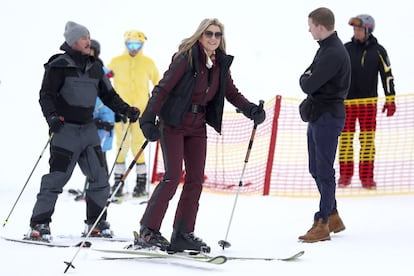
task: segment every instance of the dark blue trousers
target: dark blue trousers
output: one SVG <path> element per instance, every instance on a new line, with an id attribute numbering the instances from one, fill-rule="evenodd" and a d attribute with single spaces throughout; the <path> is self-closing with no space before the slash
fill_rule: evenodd
<path id="1" fill-rule="evenodd" d="M 313 178 L 315 179 L 320 195 L 319 211 L 315 213 L 314 221 L 321 218 L 327 223 L 329 215 L 336 209 L 336 186 L 334 164 L 338 142 L 338 138 L 344 126 L 345 118 L 339 118 L 335 117 L 328 112 L 322 114 L 320 118 L 314 122 L 308 124 L 307 135 L 308 145 L 309 171 Z"/>

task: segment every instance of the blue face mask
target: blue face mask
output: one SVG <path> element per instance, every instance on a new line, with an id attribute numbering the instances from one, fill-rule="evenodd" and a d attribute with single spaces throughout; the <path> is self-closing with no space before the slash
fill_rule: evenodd
<path id="1" fill-rule="evenodd" d="M 136 41 L 128 41 L 127 43 L 126 41 L 126 46 L 129 51 L 138 51 L 142 48 L 143 44 L 142 42 Z"/>

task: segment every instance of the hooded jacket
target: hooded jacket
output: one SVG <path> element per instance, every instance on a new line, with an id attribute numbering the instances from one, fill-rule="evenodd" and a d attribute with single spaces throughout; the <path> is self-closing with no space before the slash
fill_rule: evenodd
<path id="1" fill-rule="evenodd" d="M 59 48 L 66 53 L 52 56 L 44 66 L 45 71 L 40 92 L 39 102 L 44 116 L 48 119 L 51 115 L 64 117 L 65 122 L 80 124 L 85 124 L 93 121 L 93 113 L 97 96 L 109 107 L 116 112 L 124 114 L 129 106 L 121 99 L 112 87 L 111 83 L 105 75 L 100 63 L 95 61 L 95 58 L 89 55 L 82 55 L 82 53 L 74 50 L 65 43 Z"/>
<path id="2" fill-rule="evenodd" d="M 117 91 L 122 99 L 130 105 L 138 107 L 138 108 L 143 111 L 149 98 L 150 87 L 149 89 L 149 81 L 155 86 L 159 81 L 159 72 L 155 64 L 152 59 L 144 55 L 141 49 L 135 57 L 130 56 L 128 50 L 125 50 L 123 54 L 113 58 L 110 62 L 107 67 L 114 72 L 113 82 L 115 90 Z"/>

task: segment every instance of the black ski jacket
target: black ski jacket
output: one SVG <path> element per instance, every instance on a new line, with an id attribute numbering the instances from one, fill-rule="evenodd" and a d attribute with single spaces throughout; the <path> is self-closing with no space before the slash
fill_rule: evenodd
<path id="1" fill-rule="evenodd" d="M 347 99 L 378 97 L 377 88 L 378 90 L 378 73 L 380 74 L 385 95 L 386 96 L 395 95 L 394 85 L 394 81 L 388 56 L 386 50 L 378 43 L 376 38 L 371 34 L 366 42 L 361 42 L 352 37 L 351 41 L 346 43 L 345 46 L 350 56 L 352 69 L 351 85 Z"/>
<path id="2" fill-rule="evenodd" d="M 349 56 L 346 51 L 344 45 L 338 37 L 336 32 L 325 39 L 318 42 L 320 46 L 311 65 L 305 71 L 300 78 L 300 85 L 303 91 L 308 95 L 312 96 L 317 103 L 318 114 L 329 112 L 336 117 L 345 117 L 345 108 L 344 101 L 347 96 L 350 84 L 351 72 L 351 68 Z M 305 73 L 310 71 L 311 74 Z"/>
<path id="3" fill-rule="evenodd" d="M 85 124 L 93 121 L 93 112 L 97 96 L 109 107 L 114 111 L 124 115 L 129 105 L 124 102 L 115 91 L 102 69 L 102 65 L 96 61 L 94 57 L 87 55 L 82 55 L 80 52 L 72 50 L 65 42 L 60 48 L 66 53 L 53 55 L 44 66 L 45 70 L 40 92 L 39 102 L 44 116 L 48 118 L 53 115 L 63 116 L 66 123 Z"/>

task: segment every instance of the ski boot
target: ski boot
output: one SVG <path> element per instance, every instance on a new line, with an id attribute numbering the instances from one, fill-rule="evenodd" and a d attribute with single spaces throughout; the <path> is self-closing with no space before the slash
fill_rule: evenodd
<path id="1" fill-rule="evenodd" d="M 193 232 L 186 233 L 182 232 L 174 231 L 171 237 L 171 241 L 170 246 L 168 249 L 168 252 L 173 253 L 177 252 L 190 251 L 190 253 L 210 253 L 211 249 L 208 245 L 199 238 L 195 236 Z"/>
<path id="2" fill-rule="evenodd" d="M 148 248 L 155 247 L 165 252 L 170 245 L 170 244 L 166 238 L 162 236 L 162 235 L 159 231 L 148 228 L 144 226 L 142 226 L 138 235 L 136 232 L 134 239 L 134 248 L 137 249 Z"/>
<path id="3" fill-rule="evenodd" d="M 119 185 L 121 185 L 117 191 L 115 195 L 115 197 L 122 197 L 123 195 L 123 188 L 124 184 L 125 183 L 121 182 L 122 176 L 122 174 L 119 174 L 115 173 L 114 176 L 114 186 L 113 184 L 111 194 L 113 194 Z"/>
<path id="4" fill-rule="evenodd" d="M 113 234 L 112 230 L 110 230 L 110 223 L 105 220 L 101 220 L 95 227 L 91 232 L 90 237 L 97 237 L 112 238 Z M 90 232 L 91 228 L 93 225 L 93 223 L 88 223 L 86 220 L 85 222 L 85 229 L 82 235 L 84 237 Z"/>
<path id="5" fill-rule="evenodd" d="M 136 183 L 136 185 L 133 192 L 133 197 L 139 197 L 143 196 L 148 195 L 148 192 L 146 191 L 147 175 L 145 174 L 137 174 Z"/>
<path id="6" fill-rule="evenodd" d="M 45 224 L 38 224 L 31 226 L 31 227 L 28 234 L 26 235 L 25 235 L 24 239 L 28 240 L 32 240 L 49 242 L 51 239 L 51 235 L 50 228 L 48 223 L 43 223 Z"/>

